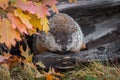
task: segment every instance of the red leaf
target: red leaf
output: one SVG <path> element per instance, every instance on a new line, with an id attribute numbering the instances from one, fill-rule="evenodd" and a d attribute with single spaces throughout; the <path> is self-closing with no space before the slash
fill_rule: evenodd
<path id="1" fill-rule="evenodd" d="M 21 22 L 19 18 L 18 18 L 12 13 L 8 13 L 7 15 L 9 20 L 11 21 L 12 25 L 12 26 L 15 30 L 16 28 L 22 33 L 28 34 L 27 31 L 27 27 Z"/>
<path id="2" fill-rule="evenodd" d="M 57 0 L 42 0 L 43 4 L 50 6 L 54 12 L 58 13 L 58 9 L 56 8 L 55 4 L 57 4 Z"/>
<path id="3" fill-rule="evenodd" d="M 47 7 L 46 6 L 46 5 L 39 3 L 34 4 L 36 5 L 36 16 L 37 14 L 38 18 L 42 18 L 46 16 L 47 15 L 51 16 L 50 15 L 50 14 Z"/>
<path id="4" fill-rule="evenodd" d="M 24 2 L 21 0 L 17 0 L 16 4 L 14 5 L 19 8 L 20 8 L 24 11 L 27 11 L 33 14 L 36 14 L 38 17 L 39 18 L 43 17 L 47 15 L 51 15 L 50 14 L 48 10 L 48 6 L 47 8 L 46 4 L 41 4 L 41 2 L 37 3 L 34 2 L 34 3 L 30 1 Z"/>
<path id="5" fill-rule="evenodd" d="M 26 2 L 25 2 L 21 0 L 17 0 L 15 4 L 16 7 L 21 8 L 24 12 L 26 10 L 33 14 L 37 13 L 36 12 L 35 8 L 37 7 L 33 4 L 34 3 L 30 1 Z"/>

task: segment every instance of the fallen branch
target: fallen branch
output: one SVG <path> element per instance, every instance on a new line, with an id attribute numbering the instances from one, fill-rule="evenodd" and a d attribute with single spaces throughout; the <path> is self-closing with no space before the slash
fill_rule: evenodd
<path id="1" fill-rule="evenodd" d="M 53 54 L 55 53 L 48 52 L 38 55 L 34 57 L 35 62 L 41 61 L 44 65 L 45 63 L 45 66 L 49 67 L 52 66 L 50 67 L 61 68 L 59 69 L 63 68 L 64 68 L 64 69 L 73 67 L 73 63 L 78 62 L 86 62 L 101 61 L 117 61 L 115 60 L 120 59 L 120 53 L 119 55 L 120 51 L 120 41 L 116 41 L 118 42 L 114 42 L 109 44 L 100 45 L 102 46 L 96 48 L 84 51 L 82 51 L 78 53 L 64 53 L 64 55 L 59 53 L 57 54 Z"/>

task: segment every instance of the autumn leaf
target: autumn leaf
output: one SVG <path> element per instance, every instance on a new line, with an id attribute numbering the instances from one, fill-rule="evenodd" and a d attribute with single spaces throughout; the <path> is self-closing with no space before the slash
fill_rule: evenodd
<path id="1" fill-rule="evenodd" d="M 46 80 L 58 80 L 60 79 L 55 76 L 63 77 L 66 76 L 57 72 L 55 72 L 54 68 L 50 68 L 48 73 L 44 74 L 44 75 L 46 78 Z"/>
<path id="2" fill-rule="evenodd" d="M 47 15 L 51 16 L 50 15 L 50 14 L 48 10 L 48 8 L 45 4 L 41 4 L 41 2 L 37 3 L 34 2 L 34 3 L 31 1 L 29 1 L 25 2 L 21 0 L 17 0 L 16 4 L 14 5 L 18 8 L 20 8 L 24 11 L 27 11 L 31 13 L 32 14 L 36 14 L 38 17 L 39 18 L 43 17 Z"/>
<path id="3" fill-rule="evenodd" d="M 46 15 L 50 16 L 50 14 L 46 5 L 45 4 L 41 4 L 41 2 L 35 4 L 36 6 L 36 16 L 37 14 L 38 18 L 42 18 L 46 16 Z"/>
<path id="4" fill-rule="evenodd" d="M 32 62 L 32 60 L 33 54 L 29 54 L 30 52 L 29 53 L 30 49 L 29 50 L 28 45 L 26 51 L 23 50 L 22 46 L 20 46 L 21 55 L 26 58 L 26 61 L 31 62 Z"/>
<path id="5" fill-rule="evenodd" d="M 53 80 L 53 76 L 51 75 L 47 75 L 46 78 L 46 80 Z"/>
<path id="6" fill-rule="evenodd" d="M 9 6 L 8 5 L 9 0 L 0 0 L 0 6 L 1 8 L 5 9 Z"/>
<path id="7" fill-rule="evenodd" d="M 58 13 L 58 10 L 55 5 L 58 3 L 57 0 L 42 0 L 43 4 L 50 6 L 54 12 Z"/>
<path id="8" fill-rule="evenodd" d="M 5 62 L 9 57 L 1 56 L 0 54 L 0 64 Z"/>
<path id="9" fill-rule="evenodd" d="M 13 28 L 16 29 L 17 28 L 20 32 L 21 33 L 29 34 L 27 32 L 27 27 L 21 22 L 19 18 L 18 18 L 12 13 L 8 13 L 7 15 L 9 20 L 10 20 Z"/>
<path id="10" fill-rule="evenodd" d="M 49 24 L 48 26 L 49 23 L 47 18 L 45 17 L 39 19 L 36 15 L 31 15 L 31 19 L 29 20 L 31 24 L 32 24 L 34 29 L 37 29 L 38 27 L 38 29 L 46 32 L 47 33 L 49 29 Z"/>
<path id="11" fill-rule="evenodd" d="M 5 43 L 9 49 L 10 47 L 11 49 L 12 44 L 14 47 L 16 43 L 16 40 L 20 41 L 21 40 L 20 35 L 19 33 L 12 28 L 12 25 L 11 25 L 9 20 L 4 18 L 3 18 L 1 22 L 0 20 L 0 43 Z"/>
<path id="12" fill-rule="evenodd" d="M 54 68 L 50 68 L 48 73 L 55 74 L 53 75 L 64 77 L 65 75 L 58 73 L 60 72 L 55 72 L 55 69 Z"/>
<path id="13" fill-rule="evenodd" d="M 38 65 L 43 68 L 46 68 L 44 64 L 41 62 L 37 62 L 36 65 Z"/>
<path id="14" fill-rule="evenodd" d="M 9 53 L 4 53 L 4 55 L 2 56 L 0 56 L 0 65 L 4 65 L 8 67 L 8 69 L 12 69 L 20 64 L 20 60 L 19 60 L 18 56 L 12 55 Z"/>
<path id="15" fill-rule="evenodd" d="M 15 5 L 17 8 L 21 8 L 23 11 L 27 11 L 33 14 L 37 13 L 36 12 L 36 8 L 35 10 L 36 6 L 32 3 L 34 2 L 29 1 L 25 2 L 21 0 L 17 0 L 15 4 Z"/>
<path id="16" fill-rule="evenodd" d="M 48 23 L 49 25 L 48 19 L 46 17 L 42 17 L 44 18 L 41 18 L 41 24 L 43 27 L 43 31 L 45 31 L 45 33 L 48 33 L 49 28 Z"/>
<path id="17" fill-rule="evenodd" d="M 23 13 L 21 9 L 18 8 L 17 10 L 14 10 L 15 15 L 20 18 L 20 19 L 22 22 L 23 23 L 27 26 L 25 27 L 28 27 L 28 29 L 32 29 L 32 26 L 29 21 L 31 18 L 29 15 Z"/>
<path id="18" fill-rule="evenodd" d="M 20 63 L 20 58 L 17 57 L 19 56 L 12 55 L 11 56 L 8 60 L 7 65 L 8 65 L 10 70 L 14 68 L 20 64 L 21 62 Z"/>
<path id="19" fill-rule="evenodd" d="M 57 13 L 58 15 L 59 12 L 56 6 L 54 5 L 51 6 L 51 7 L 53 11 Z"/>
<path id="20" fill-rule="evenodd" d="M 31 35 L 36 33 L 36 30 L 34 29 L 28 29 L 28 30 L 30 37 Z"/>
<path id="21" fill-rule="evenodd" d="M 31 15 L 30 14 L 31 18 L 29 21 L 32 25 L 34 29 L 38 29 L 37 28 L 40 30 L 44 29 L 43 28 L 41 24 L 41 22 L 39 18 L 35 15 Z"/>

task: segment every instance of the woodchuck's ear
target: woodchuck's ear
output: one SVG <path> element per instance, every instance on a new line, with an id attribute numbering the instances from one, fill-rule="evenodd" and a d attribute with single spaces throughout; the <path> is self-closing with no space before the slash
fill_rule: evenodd
<path id="1" fill-rule="evenodd" d="M 58 32 L 54 29 L 51 29 L 48 31 L 54 35 Z"/>
<path id="2" fill-rule="evenodd" d="M 78 30 L 76 29 L 72 29 L 72 33 L 76 32 Z"/>
<path id="3" fill-rule="evenodd" d="M 81 47 L 81 49 L 86 49 L 87 48 L 85 43 L 84 41 Z"/>
<path id="4" fill-rule="evenodd" d="M 83 42 L 80 50 L 82 51 L 87 50 L 88 50 L 88 48 L 86 44 L 84 43 L 86 42 Z"/>

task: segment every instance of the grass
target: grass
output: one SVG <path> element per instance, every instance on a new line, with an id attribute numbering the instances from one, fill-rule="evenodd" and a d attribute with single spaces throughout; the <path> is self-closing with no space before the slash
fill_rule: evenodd
<path id="1" fill-rule="evenodd" d="M 80 65 L 75 65 L 74 69 L 69 71 L 64 72 L 60 72 L 62 73 L 66 76 L 64 78 L 60 78 L 60 80 L 120 80 L 120 69 L 119 65 L 115 66 L 116 65 L 112 65 L 112 66 L 108 64 L 106 65 L 101 64 L 103 63 L 97 62 L 93 62 L 86 66 L 81 64 L 82 65 L 78 64 Z M 35 68 L 29 63 L 27 63 L 23 66 L 19 65 L 10 70 L 9 70 L 7 66 L 0 66 L 0 80 L 46 80 L 46 78 Z M 39 78 L 35 78 L 35 75 L 39 75 Z M 52 79 L 54 80 L 58 80 L 58 78 L 56 79 Z"/>
<path id="2" fill-rule="evenodd" d="M 66 77 L 62 80 L 120 80 L 120 67 L 118 66 L 112 65 L 114 66 L 106 65 L 106 66 L 98 62 L 94 62 L 92 63 L 87 66 L 80 65 L 82 66 L 79 65 L 75 66 L 75 69 L 71 71 L 68 71 L 66 74 L 65 72 Z"/>
<path id="3" fill-rule="evenodd" d="M 19 65 L 13 68 L 14 69 L 9 69 L 6 65 L 6 67 L 2 65 L 1 67 L 0 65 L 0 80 L 34 80 L 38 80 L 34 78 L 36 77 L 33 76 L 38 75 L 43 75 L 39 73 L 37 69 L 36 71 L 36 68 L 33 68 L 30 63 L 27 63 L 23 66 Z"/>

